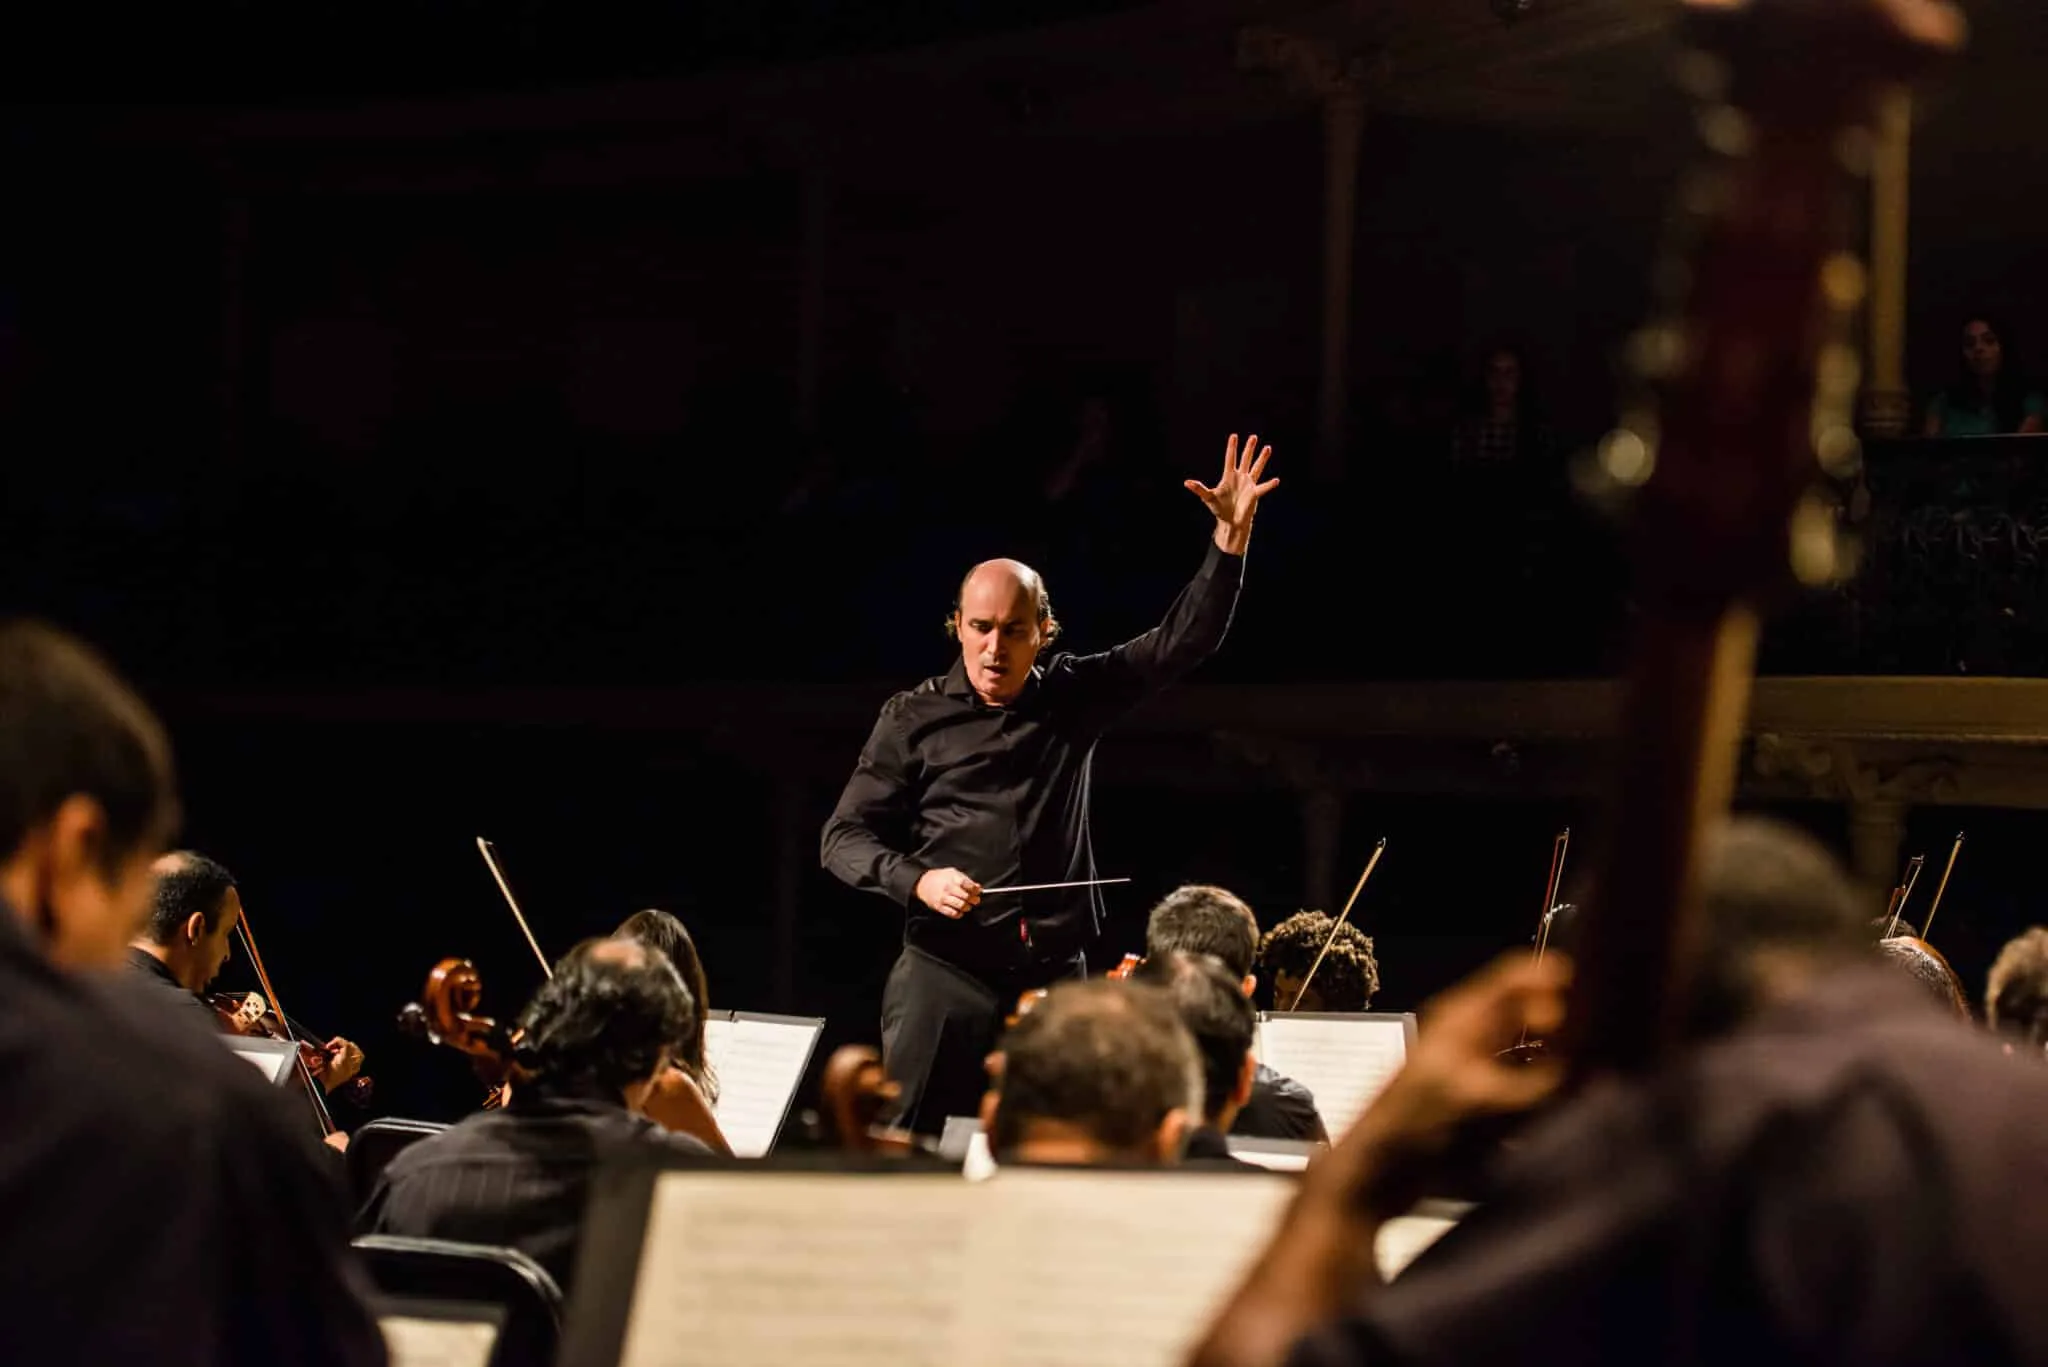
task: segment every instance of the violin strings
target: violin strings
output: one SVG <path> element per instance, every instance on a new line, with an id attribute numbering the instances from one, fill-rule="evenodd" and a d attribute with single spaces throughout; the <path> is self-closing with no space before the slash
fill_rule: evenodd
<path id="1" fill-rule="evenodd" d="M 1356 901 L 1377 865 L 1386 847 L 1386 839 L 1382 836 L 1330 933 L 1326 938 L 1295 996 L 1289 1011 L 1298 1010 L 1300 1003 L 1305 996 L 1314 977 L 1340 930 L 1347 920 Z"/>

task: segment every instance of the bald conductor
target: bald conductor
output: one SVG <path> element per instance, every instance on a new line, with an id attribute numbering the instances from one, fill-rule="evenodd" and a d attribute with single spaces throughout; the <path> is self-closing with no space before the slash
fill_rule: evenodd
<path id="1" fill-rule="evenodd" d="M 1103 906 L 1095 888 L 983 895 L 983 888 L 1087 880 L 1096 877 L 1088 826 L 1091 758 L 1098 738 L 1124 713 L 1196 666 L 1220 645 L 1234 609 L 1256 506 L 1279 481 L 1261 481 L 1271 450 L 1231 436 L 1217 486 L 1185 481 L 1216 519 L 1203 563 L 1158 627 L 1098 655 L 1042 654 L 1060 633 L 1046 587 L 1034 569 L 1013 560 L 984 561 L 965 576 L 948 630 L 961 646 L 951 671 L 888 699 L 822 836 L 822 864 L 852 887 L 882 893 L 907 909 L 904 946 L 885 987 L 882 1017 L 884 1066 L 903 1091 L 896 1122 L 936 1134 L 950 1115 L 974 1115 L 984 1088 L 983 1063 L 1020 992 L 1087 973 L 1086 950 L 1099 934 Z"/>

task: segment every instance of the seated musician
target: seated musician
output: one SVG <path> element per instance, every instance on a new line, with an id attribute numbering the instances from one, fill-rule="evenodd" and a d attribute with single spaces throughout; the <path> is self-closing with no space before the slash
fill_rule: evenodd
<path id="1" fill-rule="evenodd" d="M 995 1161 L 1071 1166 L 1114 1165 L 1154 1166 L 1179 1162 L 1187 1134 L 1201 1112 L 1202 1068 L 1196 1048 L 1171 1001 L 1156 988 L 1098 979 L 1061 982 L 1006 1031 L 980 1111 Z"/>
<path id="2" fill-rule="evenodd" d="M 673 914 L 653 909 L 636 912 L 613 933 L 616 938 L 635 940 L 662 953 L 677 971 L 696 1006 L 683 1035 L 675 1042 L 670 1066 L 663 1071 L 645 1105 L 646 1116 L 667 1128 L 697 1138 L 718 1153 L 729 1155 L 732 1151 L 715 1118 L 719 1081 L 706 1056 L 706 1019 L 709 1009 L 707 975 L 688 929 Z"/>
<path id="3" fill-rule="evenodd" d="M 668 959 L 635 940 L 585 941 L 564 957 L 521 1016 L 518 1058 L 523 1074 L 504 1109 L 482 1111 L 400 1153 L 380 1177 L 357 1217 L 358 1232 L 436 1238 L 517 1248 L 532 1256 L 569 1292 L 588 1189 L 604 1157 L 622 1145 L 665 1145 L 690 1154 L 710 1152 L 702 1142 L 663 1130 L 642 1111 L 696 1007 Z"/>
<path id="4" fill-rule="evenodd" d="M 1374 941 L 1349 921 L 1339 925 L 1323 911 L 1302 911 L 1278 923 L 1259 943 L 1256 963 L 1272 977 L 1274 1009 L 1284 1011 L 1353 1013 L 1367 1011 L 1380 984 Z"/>
<path id="5" fill-rule="evenodd" d="M 2007 1053 L 2025 1053 L 2039 1059 L 2048 1049 L 2048 928 L 2033 927 L 2007 943 L 2001 950 L 1989 974 L 1985 998 L 1986 1020 L 2005 1043 Z"/>
<path id="6" fill-rule="evenodd" d="M 1249 999 L 1257 986 L 1254 963 L 1259 936 L 1256 918 L 1247 904 L 1223 888 L 1207 885 L 1186 885 L 1174 891 L 1152 909 L 1147 921 L 1146 957 L 1176 950 L 1214 956 L 1241 982 L 1243 994 Z M 1328 1137 L 1310 1090 L 1261 1063 L 1256 1070 L 1252 1095 L 1240 1112 L 1230 1133 L 1248 1137 L 1327 1142 Z"/>
<path id="7" fill-rule="evenodd" d="M 1523 1028 L 1546 1033 L 1561 1021 L 1571 965 L 1562 954 L 1509 956 L 1434 1002 L 1407 1065 L 1324 1160 L 1304 1173 L 1302 1195 L 1193 1358 L 1201 1367 L 1422 1362 L 2027 1362 L 2048 1359 L 2048 1309 L 2033 1271 L 2048 1248 L 2048 1173 L 2038 1161 L 2039 1136 L 2048 1125 L 2048 1092 L 1867 953 L 1862 900 L 1834 862 L 1805 835 L 1752 819 L 1725 824 L 1706 849 L 1704 925 L 1716 940 L 1726 917 L 1804 928 L 1802 939 L 1723 959 L 1722 1002 L 1688 1002 L 1695 1020 L 1735 1022 L 1643 1079 L 1599 1079 L 1536 1122 L 1494 1166 L 1491 1197 L 1389 1284 L 1381 1285 L 1370 1254 L 1379 1225 L 1434 1188 L 1474 1122 L 1528 1110 L 1556 1087 L 1556 1065 L 1514 1066 L 1496 1056 Z"/>
<path id="8" fill-rule="evenodd" d="M 154 987 L 181 1011 L 194 1011 L 211 1027 L 217 1018 L 200 998 L 231 956 L 233 935 L 243 912 L 237 881 L 220 863 L 189 850 L 162 855 L 151 868 L 154 879 L 148 920 L 128 948 L 128 961 L 141 981 Z M 364 1055 L 354 1043 L 336 1036 L 320 1047 L 321 1062 L 309 1070 L 328 1093 L 343 1085 L 359 1073 Z"/>
<path id="9" fill-rule="evenodd" d="M 267 1367 L 283 1363 L 370 1367 L 385 1362 L 385 1348 L 348 1241 L 342 1190 L 297 1107 L 219 1044 L 210 1021 L 118 982 L 125 948 L 148 912 L 154 860 L 178 821 L 169 742 L 148 707 L 97 658 L 63 634 L 30 624 L 0 625 L 0 1077 L 0 1337 L 7 1360 L 177 1367 Z"/>
<path id="10" fill-rule="evenodd" d="M 1226 1137 L 1237 1115 L 1251 1096 L 1257 1064 L 1253 1051 L 1256 1015 L 1239 982 L 1216 957 L 1175 950 L 1147 959 L 1132 975 L 1131 981 L 1156 986 L 1167 994 L 1195 1042 L 1202 1061 L 1204 1080 L 1202 1121 L 1187 1136 L 1183 1159 L 1255 1167 L 1231 1155 Z"/>

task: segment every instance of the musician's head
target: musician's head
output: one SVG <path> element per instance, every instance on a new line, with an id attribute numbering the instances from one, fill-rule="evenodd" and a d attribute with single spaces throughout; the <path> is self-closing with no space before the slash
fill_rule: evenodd
<path id="1" fill-rule="evenodd" d="M 1381 983 L 1373 940 L 1348 921 L 1340 926 L 1323 911 L 1301 911 L 1277 924 L 1260 943 L 1258 962 L 1273 978 L 1275 1010 L 1358 1012 L 1367 1010 Z"/>
<path id="2" fill-rule="evenodd" d="M 1903 972 L 1921 988 L 1932 1003 L 1966 1023 L 1972 1020 L 1967 994 L 1953 969 L 1940 954 L 1922 940 L 1909 936 L 1898 936 L 1882 940 L 1877 947 L 1880 958 Z"/>
<path id="3" fill-rule="evenodd" d="M 1867 908 L 1841 865 L 1811 836 L 1777 821 L 1752 816 L 1729 819 L 1710 834 L 1704 847 L 1700 881 L 1702 902 L 1701 943 L 1695 962 L 1691 1027 L 1697 1035 L 1717 1034 L 1733 1027 L 1767 1002 L 1798 993 L 1817 979 L 1868 954 Z"/>
<path id="4" fill-rule="evenodd" d="M 2008 1050 L 2024 1050 L 2038 1056 L 2048 1049 L 2048 928 L 2036 926 L 2007 943 L 1997 957 L 1988 977 L 1985 1004 L 1988 1023 L 2006 1040 Z"/>
<path id="5" fill-rule="evenodd" d="M 518 1062 L 533 1074 L 533 1091 L 592 1094 L 622 1101 L 636 1111 L 641 1108 L 656 1078 L 671 1061 L 675 1041 L 687 1032 L 697 1011 L 681 978 L 663 954 L 635 940 L 612 938 L 582 942 L 561 959 L 521 1016 Z"/>
<path id="6" fill-rule="evenodd" d="M 634 913 L 613 933 L 616 937 L 635 940 L 662 953 L 679 974 L 695 1006 L 688 1029 L 677 1041 L 675 1061 L 703 1087 L 711 1099 L 716 1101 L 716 1086 L 705 1060 L 704 1019 L 709 1009 L 708 978 L 694 941 L 681 919 L 665 911 L 650 909 Z"/>
<path id="7" fill-rule="evenodd" d="M 1220 886 L 1191 884 L 1176 889 L 1154 907 L 1147 918 L 1146 957 L 1175 951 L 1212 955 L 1243 983 L 1243 991 L 1248 997 L 1255 988 L 1254 963 L 1260 934 L 1254 913 L 1244 901 Z"/>
<path id="8" fill-rule="evenodd" d="M 997 1161 L 1074 1165 L 1170 1163 L 1176 1161 L 1202 1107 L 1202 1068 L 1196 1046 L 1169 997 L 1155 987 L 1099 979 L 1061 982 L 1004 1034 L 1000 1067 L 983 1102 L 981 1118 Z"/>
<path id="9" fill-rule="evenodd" d="M 1015 560 L 999 559 L 976 564 L 961 584 L 946 631 L 960 643 L 962 663 L 970 688 L 987 703 L 1000 706 L 1015 700 L 1030 679 L 1037 656 L 1060 632 L 1043 579 L 1034 569 Z"/>
<path id="10" fill-rule="evenodd" d="M 165 847 L 178 819 L 170 746 L 150 708 L 97 655 L 71 637 L 38 623 L 0 623 L 0 892 L 52 960 L 72 968 L 116 964 L 148 914 L 152 861 Z"/>
<path id="11" fill-rule="evenodd" d="M 1175 951 L 1147 958 L 1130 981 L 1157 987 L 1169 997 L 1198 1049 L 1203 1068 L 1203 1123 L 1226 1134 L 1252 1093 L 1257 1064 L 1253 1050 L 1256 1016 L 1251 1000 L 1242 989 L 1240 982 L 1216 956 Z"/>
<path id="12" fill-rule="evenodd" d="M 156 956 L 186 989 L 201 993 L 212 982 L 230 956 L 233 935 L 243 913 L 237 884 L 232 874 L 218 862 L 192 851 L 176 851 L 160 857 L 152 866 L 154 880 L 148 921 L 135 943 Z"/>

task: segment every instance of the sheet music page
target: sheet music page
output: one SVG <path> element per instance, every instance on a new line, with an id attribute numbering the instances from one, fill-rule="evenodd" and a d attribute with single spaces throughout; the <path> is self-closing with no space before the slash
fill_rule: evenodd
<path id="1" fill-rule="evenodd" d="M 886 1176 L 703 1172 L 666 1172 L 657 1181 L 620 1367 L 916 1367 L 959 1367 L 954 1323 L 961 1312 L 975 1189 L 955 1175 Z"/>
<path id="2" fill-rule="evenodd" d="M 1406 1061 L 1405 1023 L 1399 1018 L 1308 1018 L 1277 1015 L 1261 1020 L 1254 1046 L 1261 1062 L 1310 1089 L 1333 1143 L 1339 1139 Z"/>
<path id="3" fill-rule="evenodd" d="M 497 1326 L 489 1322 L 465 1321 L 386 1314 L 379 1319 L 392 1367 L 488 1367 L 499 1333 Z"/>
<path id="4" fill-rule="evenodd" d="M 1392 1281 L 1412 1261 L 1455 1226 L 1456 1219 L 1437 1216 L 1410 1214 L 1391 1219 L 1381 1225 L 1375 1243 L 1375 1259 L 1383 1280 Z"/>
<path id="5" fill-rule="evenodd" d="M 816 1024 L 713 1017 L 705 1023 L 706 1059 L 716 1074 L 720 1094 L 714 1108 L 719 1127 L 738 1157 L 760 1157 L 770 1152 L 802 1077 L 819 1030 Z"/>
<path id="6" fill-rule="evenodd" d="M 960 1362 L 995 1367 L 1176 1367 L 1268 1239 L 1295 1187 L 1291 1179 L 1259 1175 L 1057 1171 L 1010 1166 L 972 1191 L 993 1199 L 994 1211 L 975 1222 L 969 1262 L 976 1276 L 969 1290 Z"/>

